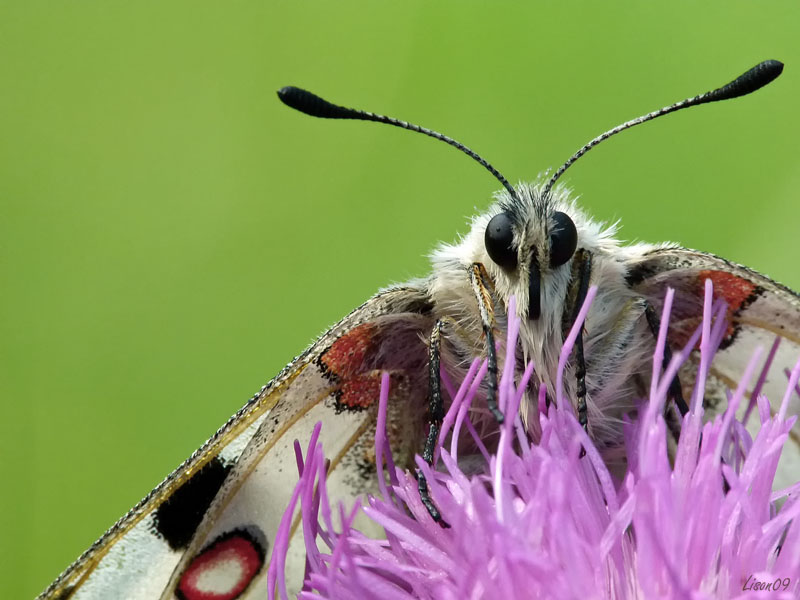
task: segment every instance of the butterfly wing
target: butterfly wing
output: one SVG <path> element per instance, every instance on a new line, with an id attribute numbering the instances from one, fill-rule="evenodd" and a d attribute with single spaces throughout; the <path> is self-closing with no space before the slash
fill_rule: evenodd
<path id="1" fill-rule="evenodd" d="M 715 297 L 726 301 L 729 326 L 711 368 L 711 384 L 707 387 L 706 400 L 712 413 L 725 408 L 724 390 L 735 388 L 757 345 L 764 349 L 762 367 L 766 365 L 768 351 L 777 343 L 777 348 L 760 391 L 770 400 L 774 413 L 778 410 L 788 385 L 788 375 L 800 356 L 800 296 L 788 288 L 748 268 L 710 254 L 676 247 L 657 247 L 642 253 L 629 263 L 628 282 L 633 290 L 644 295 L 660 311 L 667 287 L 673 287 L 676 292 L 670 319 L 669 340 L 673 348 L 681 348 L 701 321 L 705 281 L 709 278 L 713 284 Z M 775 485 L 780 488 L 796 483 L 800 474 L 800 424 L 796 424 L 790 432 L 790 439 L 781 459 Z M 790 399 L 787 415 L 800 414 L 800 395 L 795 390 Z M 748 428 L 757 429 L 758 421 L 757 414 L 748 420 Z"/>
<path id="2" fill-rule="evenodd" d="M 426 351 L 424 337 L 432 326 L 431 305 L 425 291 L 412 287 L 397 287 L 379 293 L 326 332 L 247 403 L 220 430 L 102 536 L 41 594 L 40 599 L 171 598 L 240 598 L 265 585 L 264 566 L 277 525 L 298 479 L 293 448 L 295 438 L 306 444 L 315 423 L 323 420 L 322 441 L 327 455 L 335 458 L 329 483 L 336 493 L 353 495 L 370 488 L 374 479 L 374 459 L 366 442 L 374 418 L 381 371 L 388 370 L 392 377 L 393 451 L 410 456 L 424 415 Z"/>

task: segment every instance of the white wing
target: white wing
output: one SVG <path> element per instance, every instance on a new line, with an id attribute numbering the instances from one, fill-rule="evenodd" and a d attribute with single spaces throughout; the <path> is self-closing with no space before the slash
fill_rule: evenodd
<path id="1" fill-rule="evenodd" d="M 173 598 L 207 598 L 210 591 L 217 592 L 216 598 L 244 598 L 262 594 L 270 543 L 297 480 L 293 441 L 305 444 L 316 422 L 324 422 L 322 442 L 328 455 L 336 458 L 328 484 L 342 497 L 371 489 L 370 457 L 365 440 L 370 439 L 380 370 L 393 373 L 393 416 L 399 435 L 394 440 L 399 455 L 411 453 L 425 416 L 423 404 L 427 391 L 419 389 L 427 359 L 423 335 L 432 327 L 427 296 L 418 289 L 405 287 L 387 290 L 369 300 L 319 338 L 308 350 L 288 365 L 207 442 L 107 532 L 40 595 L 40 599 Z"/>

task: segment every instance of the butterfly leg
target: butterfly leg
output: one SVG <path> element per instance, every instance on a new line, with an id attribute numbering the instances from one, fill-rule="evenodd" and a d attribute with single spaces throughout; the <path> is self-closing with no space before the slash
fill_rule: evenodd
<path id="1" fill-rule="evenodd" d="M 436 443 L 439 435 L 444 414 L 444 410 L 441 392 L 441 375 L 440 371 L 441 355 L 441 339 L 442 327 L 449 319 L 441 318 L 436 321 L 430 336 L 429 353 L 429 427 L 422 458 L 430 465 L 433 465 Z M 426 478 L 418 468 L 416 475 L 421 502 L 425 507 L 433 520 L 445 528 L 450 526 L 443 519 L 438 509 L 431 499 Z"/>
<path id="2" fill-rule="evenodd" d="M 483 332 L 486 340 L 487 360 L 487 401 L 488 407 L 498 423 L 503 423 L 504 418 L 498 407 L 497 401 L 498 377 L 497 357 L 493 329 L 495 322 L 494 310 L 490 292 L 485 283 L 489 278 L 482 263 L 474 263 L 470 269 L 470 280 L 472 288 L 478 303 Z"/>
<path id="3" fill-rule="evenodd" d="M 493 329 L 495 321 L 493 305 L 490 292 L 485 283 L 488 279 L 484 266 L 476 262 L 470 269 L 470 282 L 478 304 L 482 327 L 487 346 L 487 400 L 488 408 L 499 423 L 503 423 L 503 415 L 499 410 L 497 402 L 498 377 L 497 357 Z M 441 377 L 440 373 L 441 353 L 441 334 L 442 326 L 451 319 L 442 318 L 437 320 L 430 337 L 429 352 L 429 427 L 422 459 L 432 465 L 435 452 L 435 448 L 444 414 L 443 402 L 441 396 Z M 427 482 L 423 474 L 417 470 L 418 488 L 422 502 L 433 519 L 444 527 L 450 527 L 442 518 L 440 512 L 431 499 Z"/>
<path id="4" fill-rule="evenodd" d="M 680 413 L 681 417 L 685 415 L 689 409 L 682 394 L 682 388 L 677 373 L 669 385 L 668 392 L 668 399 L 672 401 Z M 660 319 L 653 306 L 648 302 L 645 309 L 645 315 L 650 329 L 654 337 L 657 339 L 660 327 Z M 673 412 L 669 410 L 669 403 L 665 408 L 665 419 L 672 435 L 676 441 L 679 439 L 680 431 L 680 425 Z M 666 370 L 672 359 L 672 352 L 669 344 L 665 344 L 662 364 L 662 368 Z"/>
<path id="5" fill-rule="evenodd" d="M 577 384 L 576 388 L 578 419 L 579 423 L 588 435 L 588 409 L 586 399 L 587 394 L 586 383 L 586 370 L 583 341 L 584 327 L 582 326 L 579 331 L 575 343 L 576 371 Z M 592 267 L 592 255 L 584 250 L 579 250 L 575 255 L 574 259 L 578 270 L 579 284 L 570 325 L 574 324 L 587 296 Z"/>

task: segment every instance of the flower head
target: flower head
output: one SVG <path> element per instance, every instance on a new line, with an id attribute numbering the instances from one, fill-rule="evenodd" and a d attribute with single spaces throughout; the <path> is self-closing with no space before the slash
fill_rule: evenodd
<path id="1" fill-rule="evenodd" d="M 451 527 L 443 528 L 432 520 L 419 498 L 415 475 L 394 466 L 384 432 L 390 377 L 383 377 L 376 441 L 379 475 L 380 495 L 347 507 L 328 496 L 325 483 L 325 459 L 316 428 L 303 460 L 298 446 L 300 479 L 275 544 L 269 571 L 271 594 L 286 595 L 282 575 L 291 519 L 299 500 L 307 555 L 306 579 L 300 598 L 403 600 L 418 598 L 442 600 L 469 598 L 663 598 L 794 597 L 800 587 L 800 483 L 786 490 L 772 492 L 778 459 L 795 417 L 785 418 L 788 393 L 776 415 L 763 395 L 756 400 L 760 429 L 753 439 L 736 413 L 757 363 L 757 352 L 747 366 L 724 414 L 704 423 L 702 398 L 706 374 L 725 331 L 724 307 L 713 307 L 708 281 L 703 323 L 660 377 L 672 292 L 666 297 L 649 399 L 626 425 L 624 442 L 628 466 L 624 479 L 616 481 L 578 422 L 559 385 L 549 411 L 540 398 L 538 420 L 541 435 L 534 444 L 519 421 L 519 404 L 534 367 L 530 364 L 516 383 L 513 368 L 519 321 L 509 320 L 506 367 L 499 386 L 499 402 L 506 415 L 496 450 L 488 452 L 469 420 L 469 407 L 487 368 L 477 359 L 458 389 L 444 422 L 437 453 L 443 468 L 434 470 L 417 456 L 417 465 L 429 483 L 432 497 Z M 690 411 L 684 417 L 674 458 L 668 449 L 669 432 L 663 416 L 669 382 L 700 339 L 700 361 Z M 481 456 L 482 468 L 468 472 L 459 463 L 458 445 L 470 435 Z M 385 537 L 371 538 L 352 526 L 359 512 L 384 528 Z M 562 371 L 594 294 L 593 289 L 564 348 L 560 365 Z M 800 362 L 790 377 L 789 389 L 793 389 L 800 375 Z M 452 428 L 449 447 L 442 446 Z"/>

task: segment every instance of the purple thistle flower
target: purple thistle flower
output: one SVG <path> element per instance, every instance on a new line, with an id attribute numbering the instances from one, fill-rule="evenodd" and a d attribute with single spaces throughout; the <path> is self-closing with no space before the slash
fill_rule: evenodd
<path id="1" fill-rule="evenodd" d="M 540 392 L 536 442 L 532 443 L 519 418 L 519 404 L 534 367 L 530 364 L 516 384 L 514 370 L 519 319 L 509 319 L 505 367 L 499 386 L 499 404 L 506 417 L 495 452 L 488 452 L 469 419 L 469 407 L 486 372 L 486 361 L 475 360 L 457 391 L 450 390 L 454 400 L 444 420 L 436 455 L 445 469 L 434 470 L 417 456 L 417 465 L 427 479 L 434 500 L 451 527 L 445 530 L 432 520 L 420 500 L 414 475 L 394 466 L 385 433 L 390 376 L 383 376 L 375 441 L 380 495 L 347 507 L 328 496 L 325 483 L 325 458 L 318 438 L 320 423 L 314 430 L 304 458 L 296 443 L 299 481 L 276 538 L 268 573 L 270 597 L 287 598 L 283 574 L 292 518 L 299 500 L 307 558 L 306 579 L 299 598 L 402 600 L 417 598 L 444 600 L 468 598 L 795 598 L 800 589 L 800 482 L 786 490 L 771 491 L 779 456 L 796 417 L 786 418 L 786 407 L 800 377 L 800 361 L 791 374 L 781 409 L 773 416 L 766 398 L 759 395 L 741 420 L 735 417 L 759 358 L 757 350 L 746 369 L 725 413 L 704 424 L 702 398 L 707 372 L 725 332 L 724 306 L 713 306 L 711 283 L 707 281 L 703 323 L 660 377 L 673 291 L 667 292 L 656 351 L 649 399 L 623 429 L 628 469 L 622 481 L 615 481 L 597 449 L 579 425 L 561 388 L 561 376 L 596 289 L 592 288 L 561 353 L 555 403 L 547 410 Z M 700 360 L 696 385 L 672 463 L 667 446 L 669 436 L 663 416 L 668 384 L 700 339 Z M 481 472 L 468 474 L 458 464 L 458 443 L 470 435 L 484 462 Z M 360 511 L 386 531 L 382 539 L 371 538 L 352 526 Z M 753 440 L 744 425 L 755 408 L 761 428 Z M 452 428 L 450 446 L 442 446 Z M 508 313 L 514 315 L 513 297 Z"/>

